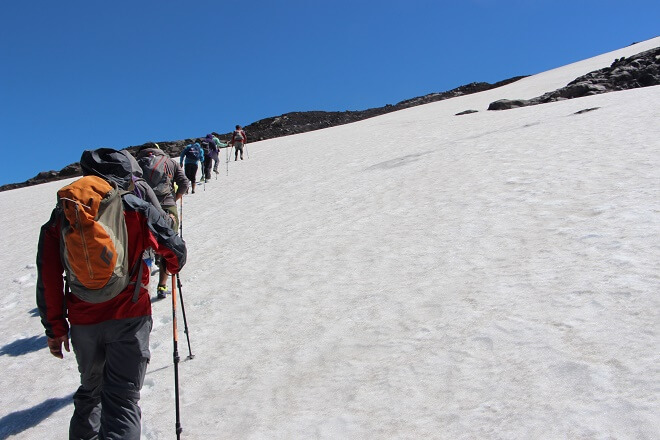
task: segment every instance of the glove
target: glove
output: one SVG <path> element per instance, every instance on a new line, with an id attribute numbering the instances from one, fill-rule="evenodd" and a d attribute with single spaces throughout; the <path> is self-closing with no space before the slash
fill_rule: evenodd
<path id="1" fill-rule="evenodd" d="M 55 338 L 48 338 L 47 343 L 51 354 L 56 357 L 61 359 L 63 358 L 62 347 L 62 343 L 67 352 L 70 352 L 69 339 L 67 335 Z"/>

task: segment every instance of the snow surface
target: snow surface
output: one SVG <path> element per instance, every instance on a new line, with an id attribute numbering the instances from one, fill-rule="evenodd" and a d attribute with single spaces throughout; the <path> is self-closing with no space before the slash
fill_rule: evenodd
<path id="1" fill-rule="evenodd" d="M 248 145 L 249 159 L 229 163 L 229 171 L 183 200 L 183 235 L 189 245 L 189 261 L 181 276 L 193 358 L 179 363 L 183 439 L 660 439 L 659 369 L 660 214 L 660 86 L 498 112 L 486 112 L 488 103 L 501 98 L 530 98 L 558 88 L 583 73 L 609 65 L 614 59 L 659 46 L 658 38 L 531 77 L 495 90 L 421 106 L 348 125 Z M 35 305 L 35 255 L 39 228 L 48 218 L 63 181 L 0 193 L 2 228 L 0 323 L 0 439 L 65 439 L 79 377 L 72 352 L 61 361 L 49 355 Z M 142 393 L 143 439 L 175 439 L 171 302 L 153 304 L 152 359 Z M 184 360 L 189 351 L 179 306 L 179 353 Z M 453 116 L 470 108 L 480 113 Z"/>

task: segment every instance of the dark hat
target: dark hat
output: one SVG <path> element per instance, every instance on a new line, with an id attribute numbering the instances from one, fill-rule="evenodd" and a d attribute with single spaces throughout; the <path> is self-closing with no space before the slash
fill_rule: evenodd
<path id="1" fill-rule="evenodd" d="M 100 148 L 95 150 L 85 150 L 82 154 L 80 161 L 81 168 L 84 175 L 94 175 L 102 178 L 108 181 L 116 183 L 119 188 L 127 191 L 131 191 L 133 187 L 132 172 L 132 166 L 130 160 L 123 152 L 108 148 Z"/>

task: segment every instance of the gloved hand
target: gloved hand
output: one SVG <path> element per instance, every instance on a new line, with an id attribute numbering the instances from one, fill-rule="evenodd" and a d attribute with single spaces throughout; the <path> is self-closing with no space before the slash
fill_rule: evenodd
<path id="1" fill-rule="evenodd" d="M 47 343 L 51 354 L 56 357 L 61 359 L 63 358 L 62 343 L 67 352 L 70 352 L 69 339 L 67 335 L 55 338 L 48 338 Z"/>

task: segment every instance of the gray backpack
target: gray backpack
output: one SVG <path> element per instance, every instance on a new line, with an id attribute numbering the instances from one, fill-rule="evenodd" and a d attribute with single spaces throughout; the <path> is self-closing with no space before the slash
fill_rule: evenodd
<path id="1" fill-rule="evenodd" d="M 169 157 L 165 155 L 155 155 L 151 154 L 138 159 L 138 162 L 143 172 L 143 178 L 153 190 L 157 197 L 162 197 L 171 193 L 172 189 L 172 184 L 171 177 L 167 172 L 166 164 Z"/>

